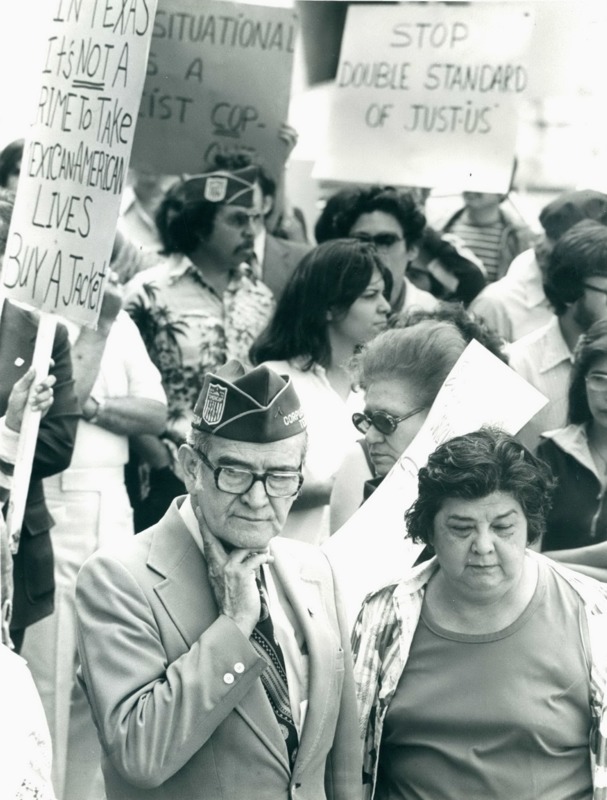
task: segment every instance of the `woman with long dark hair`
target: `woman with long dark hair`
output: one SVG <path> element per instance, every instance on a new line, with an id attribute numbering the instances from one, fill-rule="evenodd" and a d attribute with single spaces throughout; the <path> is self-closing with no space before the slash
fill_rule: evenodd
<path id="1" fill-rule="evenodd" d="M 347 366 L 358 349 L 386 327 L 390 307 L 387 299 L 391 289 L 391 275 L 372 245 L 351 239 L 337 239 L 320 245 L 304 257 L 293 274 L 279 301 L 273 319 L 251 348 L 251 361 L 256 364 L 265 362 L 278 373 L 291 375 L 308 422 L 309 446 L 304 473 L 305 479 L 301 495 L 291 511 L 286 528 L 286 535 L 318 543 L 328 534 L 328 503 L 335 473 L 346 451 L 357 435 L 351 421 L 352 412 L 360 409 L 362 401 L 360 393 L 352 390 L 352 380 Z"/>

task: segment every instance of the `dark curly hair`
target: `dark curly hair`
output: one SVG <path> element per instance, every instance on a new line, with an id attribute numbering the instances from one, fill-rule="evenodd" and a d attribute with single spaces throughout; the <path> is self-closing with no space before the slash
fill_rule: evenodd
<path id="1" fill-rule="evenodd" d="M 402 230 L 404 238 L 408 247 L 415 245 L 421 237 L 426 223 L 425 217 L 410 192 L 400 191 L 394 187 L 377 185 L 369 187 L 346 188 L 329 198 L 315 226 L 315 237 L 319 243 L 331 239 L 348 237 L 352 228 L 360 216 L 375 211 L 381 211 L 394 217 L 398 222 Z"/>
<path id="2" fill-rule="evenodd" d="M 12 215 L 14 208 L 15 194 L 8 189 L 0 188 L 0 256 L 3 256 L 5 252 Z"/>
<path id="3" fill-rule="evenodd" d="M 167 191 L 156 213 L 155 220 L 160 236 L 163 248 L 162 252 L 166 255 L 177 253 L 188 255 L 195 250 L 201 238 L 207 237 L 212 233 L 216 215 L 221 204 L 203 200 L 193 203 L 186 203 L 184 187 L 185 181 L 181 179 Z"/>
<path id="4" fill-rule="evenodd" d="M 575 352 L 575 356 L 570 379 L 568 398 L 568 422 L 576 424 L 582 424 L 592 420 L 592 415 L 588 404 L 585 380 L 591 369 L 598 360 L 607 356 L 607 320 L 603 319 L 593 324 L 584 335 L 580 337 Z"/>
<path id="5" fill-rule="evenodd" d="M 9 178 L 13 175 L 19 175 L 19 171 L 18 166 L 22 159 L 24 147 L 24 139 L 18 139 L 8 144 L 0 153 L 0 187 L 7 187 Z"/>
<path id="6" fill-rule="evenodd" d="M 392 287 L 392 275 L 385 266 L 372 245 L 352 239 L 338 239 L 318 246 L 305 255 L 291 276 L 278 302 L 274 315 L 269 325 L 259 336 L 251 348 L 250 357 L 253 364 L 258 364 L 268 360 L 280 360 L 301 357 L 309 358 L 305 368 L 310 369 L 315 363 L 326 366 L 330 363 L 331 351 L 328 333 L 327 311 L 331 310 L 334 315 L 345 315 L 350 307 L 363 293 L 371 281 L 374 270 L 380 271 L 384 282 L 384 297 L 389 298 Z"/>
<path id="7" fill-rule="evenodd" d="M 607 226 L 593 220 L 584 220 L 577 223 L 559 238 L 548 258 L 548 264 L 544 284 L 545 294 L 558 316 L 564 314 L 568 306 L 574 303 L 584 295 L 584 283 L 591 276 L 607 277 Z"/>
<path id="8" fill-rule="evenodd" d="M 554 480 L 547 466 L 506 432 L 492 428 L 483 428 L 478 431 L 454 438 L 439 446 L 429 457 L 427 466 L 420 469 L 418 477 L 418 498 L 405 515 L 408 535 L 413 541 L 431 546 L 435 518 L 446 499 L 458 498 L 473 500 L 483 498 L 495 492 L 503 492 L 515 498 L 521 506 L 527 522 L 527 540 L 529 544 L 540 538 L 545 530 L 545 519 L 551 503 Z"/>

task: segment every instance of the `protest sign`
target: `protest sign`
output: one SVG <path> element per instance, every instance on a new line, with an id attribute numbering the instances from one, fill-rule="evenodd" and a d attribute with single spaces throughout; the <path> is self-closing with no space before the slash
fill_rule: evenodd
<path id="1" fill-rule="evenodd" d="M 38 100 L 23 154 L 21 172 L 2 273 L 4 291 L 8 297 L 86 325 L 96 325 L 111 254 L 122 191 L 125 184 L 155 10 L 155 0 L 58 0 L 49 7 L 52 17 L 46 42 Z"/>
<path id="2" fill-rule="evenodd" d="M 122 191 L 124 187 L 144 78 L 156 0 L 123 0 L 119 5 L 110 0 L 56 0 L 49 8 L 50 15 L 37 104 L 24 149 L 18 188 L 2 268 L 2 290 L 5 296 L 41 310 L 34 360 L 38 381 L 46 376 L 51 354 L 57 314 L 84 325 L 95 326 L 99 314 L 112 251 Z M 23 422 L 8 515 L 9 535 L 16 549 L 22 522 L 41 415 L 28 409 Z"/>
<path id="3" fill-rule="evenodd" d="M 326 149 L 317 163 L 313 176 L 347 181 L 433 187 L 453 191 L 471 190 L 495 192 L 508 191 L 517 131 L 517 108 L 528 84 L 528 51 L 533 24 L 532 7 L 520 3 L 495 4 L 475 3 L 461 4 L 405 3 L 391 6 L 353 5 L 349 7 L 332 101 Z"/>
<path id="4" fill-rule="evenodd" d="M 219 0 L 160 0 L 154 27 L 146 80 L 138 119 L 132 163 L 135 167 L 166 174 L 193 173 L 202 171 L 205 164 L 218 152 L 246 151 L 258 156 L 274 176 L 278 176 L 284 164 L 286 148 L 278 139 L 279 128 L 287 119 L 294 48 L 297 29 L 297 16 L 292 9 L 233 3 Z"/>
<path id="5" fill-rule="evenodd" d="M 515 435 L 546 403 L 546 398 L 511 369 L 477 342 L 473 340 L 458 360 L 445 381 L 422 427 L 414 440 L 376 490 L 346 524 L 324 543 L 323 548 L 333 567 L 343 595 L 349 620 L 352 624 L 364 598 L 369 592 L 401 578 L 414 563 L 422 548 L 405 538 L 404 514 L 417 497 L 417 473 L 437 446 L 455 436 L 471 432 L 485 425 L 495 426 Z"/>

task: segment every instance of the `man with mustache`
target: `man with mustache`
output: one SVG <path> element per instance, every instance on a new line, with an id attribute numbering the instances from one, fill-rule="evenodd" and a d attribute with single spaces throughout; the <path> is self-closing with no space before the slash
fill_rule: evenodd
<path id="1" fill-rule="evenodd" d="M 165 257 L 161 263 L 134 276 L 126 287 L 125 306 L 138 326 L 152 360 L 160 370 L 168 401 L 169 421 L 164 438 L 148 437 L 136 443 L 141 459 L 151 467 L 149 498 L 139 509 L 135 503 L 135 522 L 137 531 L 158 520 L 174 497 L 184 491 L 181 472 L 177 464 L 176 449 L 184 440 L 190 427 L 191 413 L 201 388 L 204 376 L 233 357 L 248 364 L 248 351 L 257 335 L 266 327 L 274 308 L 273 292 L 253 276 L 247 261 L 253 253 L 256 217 L 260 214 L 254 209 L 254 191 L 257 174 L 255 166 L 231 172 L 224 170 L 197 175 L 179 181 L 168 191 L 159 208 L 156 219 Z"/>

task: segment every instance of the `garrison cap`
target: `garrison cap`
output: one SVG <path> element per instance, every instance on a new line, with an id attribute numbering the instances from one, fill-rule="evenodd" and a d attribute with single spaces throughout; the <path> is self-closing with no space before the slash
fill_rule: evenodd
<path id="1" fill-rule="evenodd" d="M 229 205 L 237 205 L 249 208 L 253 206 L 254 188 L 258 175 L 258 170 L 256 166 L 250 166 L 241 169 L 232 171 L 222 170 L 191 176 L 185 180 L 182 187 L 184 202 L 188 204 L 204 201 Z"/>
<path id="2" fill-rule="evenodd" d="M 214 374 L 209 373 L 205 376 L 202 389 L 194 410 L 193 429 L 233 440 L 256 443 L 271 443 L 299 434 L 306 429 L 306 422 L 299 399 L 289 376 L 280 375 L 263 364 L 247 372 L 240 362 L 231 360 Z"/>

